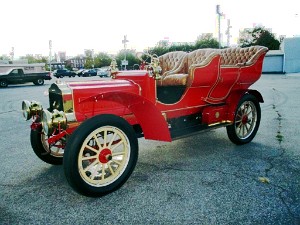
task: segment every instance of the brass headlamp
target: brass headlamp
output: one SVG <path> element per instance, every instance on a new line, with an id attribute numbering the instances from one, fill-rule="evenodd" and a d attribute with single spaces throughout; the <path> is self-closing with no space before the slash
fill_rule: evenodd
<path id="1" fill-rule="evenodd" d="M 40 115 L 43 109 L 41 103 L 34 101 L 30 102 L 26 100 L 23 100 L 22 103 L 22 113 L 26 121 L 33 117 L 32 116 L 36 115 Z"/>
<path id="2" fill-rule="evenodd" d="M 42 124 L 43 130 L 46 135 L 51 135 L 54 131 L 56 129 L 60 129 L 65 130 L 67 127 L 67 119 L 65 113 L 61 111 L 54 109 L 52 113 L 51 113 L 47 110 L 43 110 L 42 115 Z"/>
<path id="3" fill-rule="evenodd" d="M 60 129 L 65 130 L 67 127 L 67 118 L 64 112 L 60 111 L 59 111 L 56 109 L 54 109 L 52 113 L 45 109 L 42 114 L 42 124 L 43 130 L 46 135 L 51 135 L 54 131 L 56 129 Z"/>

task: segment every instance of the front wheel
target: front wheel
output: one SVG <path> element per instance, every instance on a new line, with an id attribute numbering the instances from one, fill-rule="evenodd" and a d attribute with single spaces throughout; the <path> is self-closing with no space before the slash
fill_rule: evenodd
<path id="1" fill-rule="evenodd" d="M 61 165 L 63 161 L 63 157 L 64 151 L 62 147 L 63 145 L 62 140 L 58 141 L 54 146 L 49 147 L 47 140 L 48 139 L 46 135 L 42 132 L 42 128 L 41 127 L 35 130 L 31 130 L 30 139 L 31 137 L 31 145 L 36 155 L 42 160 L 47 163 L 55 165 Z"/>
<path id="2" fill-rule="evenodd" d="M 228 136 L 230 140 L 234 143 L 238 145 L 249 143 L 255 136 L 259 127 L 260 122 L 261 118 L 261 111 L 259 103 L 253 95 L 248 94 L 243 96 L 238 104 L 237 109 L 235 113 L 234 123 L 226 127 Z"/>
<path id="3" fill-rule="evenodd" d="M 87 196 L 101 196 L 109 193 L 121 187 L 126 181 L 134 170 L 138 156 L 138 143 L 137 138 L 133 129 L 124 119 L 113 115 L 98 115 L 82 123 L 73 133 L 67 143 L 63 162 L 65 174 L 68 181 L 74 190 Z"/>

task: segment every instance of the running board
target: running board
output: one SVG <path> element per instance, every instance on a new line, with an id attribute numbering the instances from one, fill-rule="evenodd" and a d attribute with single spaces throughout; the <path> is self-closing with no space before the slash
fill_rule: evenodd
<path id="1" fill-rule="evenodd" d="M 224 123 L 218 124 L 211 126 L 210 126 L 202 124 L 190 127 L 182 128 L 183 129 L 170 130 L 171 134 L 172 141 L 187 137 L 196 135 L 203 131 L 205 131 L 219 128 L 224 127 L 228 125 L 230 125 L 230 123 L 226 123 L 228 122 Z"/>

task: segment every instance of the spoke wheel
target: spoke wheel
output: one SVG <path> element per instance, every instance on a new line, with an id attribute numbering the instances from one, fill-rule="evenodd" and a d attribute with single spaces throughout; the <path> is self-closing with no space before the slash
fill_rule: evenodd
<path id="1" fill-rule="evenodd" d="M 257 100 L 253 95 L 249 95 L 247 94 L 242 97 L 238 105 L 235 115 L 234 123 L 231 125 L 227 126 L 227 133 L 230 140 L 234 143 L 239 145 L 248 143 L 249 142 L 254 138 L 257 132 L 260 123 L 261 115 L 261 111 L 260 106 Z"/>
<path id="2" fill-rule="evenodd" d="M 128 179 L 134 168 L 138 157 L 138 145 L 136 136 L 131 126 L 122 118 L 111 115 L 100 115 L 87 120 L 78 127 L 71 136 L 67 144 L 64 159 L 64 168 L 67 179 L 71 186 L 79 193 L 89 196 L 101 196 L 117 189 L 122 186 L 124 182 Z"/>
<path id="3" fill-rule="evenodd" d="M 63 161 L 63 156 L 64 152 L 62 140 L 59 141 L 54 145 L 50 147 L 47 141 L 47 136 L 42 133 L 42 129 L 40 128 L 36 130 L 31 130 L 31 136 L 30 134 L 31 140 L 31 144 L 34 151 L 37 156 L 42 160 L 47 163 L 55 165 L 61 165 Z"/>

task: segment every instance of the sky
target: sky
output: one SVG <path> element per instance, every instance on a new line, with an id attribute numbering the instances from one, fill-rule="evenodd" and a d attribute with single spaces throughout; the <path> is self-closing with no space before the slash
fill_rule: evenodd
<path id="1" fill-rule="evenodd" d="M 106 52 L 110 54 L 115 54 L 123 48 L 122 40 L 125 34 L 128 40 L 127 48 L 141 51 L 149 47 L 154 47 L 157 42 L 166 38 L 171 42 L 194 42 L 201 33 L 212 33 L 217 34 L 217 24 L 216 5 L 220 5 L 220 10 L 225 16 L 221 19 L 222 33 L 224 33 L 228 18 L 232 25 L 230 44 L 236 43 L 240 29 L 251 28 L 255 25 L 261 25 L 272 30 L 275 35 L 284 35 L 291 37 L 300 35 L 300 2 L 296 0 L 288 0 L 277 2 L 273 0 L 256 0 L 246 1 L 224 0 L 211 0 L 207 1 L 199 0 L 153 0 L 149 1 L 133 0 L 55 0 L 48 1 L 42 0 L 10 0 L 0 2 L 0 55 L 9 55 L 13 47 L 15 58 L 29 54 L 41 54 L 45 56 L 49 56 L 49 40 L 52 40 L 52 55 L 56 52 L 61 51 L 66 52 L 67 56 L 73 56 L 84 53 L 84 49 L 93 49 L 95 53 L 100 52 Z"/>

